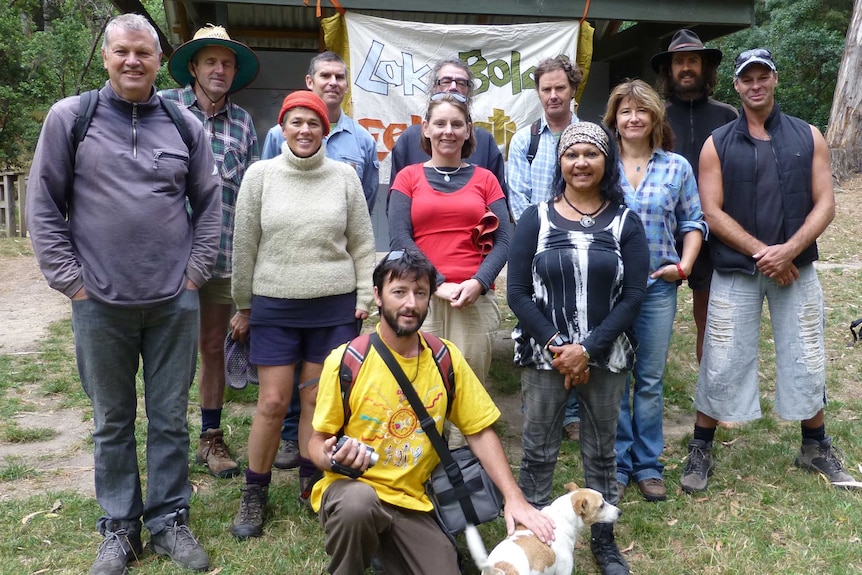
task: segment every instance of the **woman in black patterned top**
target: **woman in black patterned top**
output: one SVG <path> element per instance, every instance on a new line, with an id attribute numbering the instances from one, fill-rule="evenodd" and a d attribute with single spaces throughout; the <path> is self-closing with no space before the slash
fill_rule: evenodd
<path id="1" fill-rule="evenodd" d="M 614 446 L 620 398 L 633 361 L 635 344 L 630 328 L 645 295 L 649 253 L 643 227 L 637 215 L 626 208 L 621 189 L 617 147 L 606 131 L 596 124 L 581 122 L 570 126 L 562 133 L 558 149 L 558 164 L 554 182 L 555 195 L 551 200 L 529 207 L 520 218 L 510 247 L 507 288 L 509 305 L 520 322 L 514 333 L 516 362 L 524 367 L 521 382 L 524 407 L 523 450 L 519 484 L 529 502 L 538 507 L 550 504 L 553 475 L 562 437 L 562 422 L 570 387 L 575 386 L 581 408 L 581 450 L 586 486 L 601 492 L 612 504 L 618 500 Z M 612 523 L 592 526 L 591 549 L 604 574 L 628 573 L 628 568 L 614 541 Z"/>

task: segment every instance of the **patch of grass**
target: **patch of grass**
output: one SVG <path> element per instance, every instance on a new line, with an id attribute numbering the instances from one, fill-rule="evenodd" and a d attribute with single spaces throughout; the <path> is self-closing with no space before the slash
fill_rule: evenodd
<path id="1" fill-rule="evenodd" d="M 40 476 L 40 472 L 27 463 L 25 458 L 15 456 L 5 457 L 0 468 L 0 482 L 5 481 L 13 481 Z"/>
<path id="2" fill-rule="evenodd" d="M 21 427 L 16 421 L 8 421 L 0 425 L 0 441 L 12 443 L 24 443 L 48 440 L 52 438 L 56 435 L 55 431 L 49 428 L 29 428 Z"/>
<path id="3" fill-rule="evenodd" d="M 0 241 L 0 257 L 17 257 L 32 256 L 33 254 L 29 239 L 25 238 L 2 238 Z"/>

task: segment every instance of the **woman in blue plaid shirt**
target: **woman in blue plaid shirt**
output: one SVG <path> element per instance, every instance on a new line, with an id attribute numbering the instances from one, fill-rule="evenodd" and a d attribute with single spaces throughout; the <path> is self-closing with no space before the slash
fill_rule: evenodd
<path id="1" fill-rule="evenodd" d="M 641 217 L 650 249 L 650 263 L 646 297 L 633 326 L 638 345 L 633 372 L 634 387 L 628 386 L 622 398 L 616 443 L 617 459 L 617 476 L 621 490 L 633 479 L 647 501 L 666 500 L 666 489 L 662 478 L 663 466 L 658 460 L 663 448 L 663 378 L 677 304 L 677 286 L 690 272 L 707 231 L 700 205 L 696 181 L 689 163 L 682 156 L 672 153 L 673 135 L 665 113 L 665 107 L 656 91 L 642 80 L 630 80 L 618 85 L 611 93 L 603 122 L 616 135 L 620 150 L 621 167 L 625 176 L 622 181 L 626 204 Z M 677 236 L 682 237 L 683 253 L 678 254 L 674 243 Z"/>

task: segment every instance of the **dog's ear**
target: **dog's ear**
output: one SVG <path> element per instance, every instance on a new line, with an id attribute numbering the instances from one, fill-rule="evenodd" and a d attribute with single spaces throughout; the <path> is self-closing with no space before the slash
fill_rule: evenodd
<path id="1" fill-rule="evenodd" d="M 579 488 L 576 483 L 572 482 L 570 482 L 564 485 L 564 487 L 568 493 L 576 490 Z"/>
<path id="2" fill-rule="evenodd" d="M 586 509 L 588 504 L 587 498 L 580 496 L 573 496 L 573 507 L 575 512 L 578 517 L 584 518 L 586 513 Z"/>

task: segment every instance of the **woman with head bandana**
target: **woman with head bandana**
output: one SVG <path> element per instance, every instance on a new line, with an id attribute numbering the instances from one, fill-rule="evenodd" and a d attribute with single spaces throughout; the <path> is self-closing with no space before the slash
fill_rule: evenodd
<path id="1" fill-rule="evenodd" d="M 515 361 L 525 368 L 521 380 L 524 407 L 523 450 L 519 484 L 529 502 L 538 507 L 550 504 L 553 475 L 562 437 L 562 421 L 569 390 L 574 385 L 581 407 L 581 450 L 586 486 L 599 491 L 613 504 L 618 500 L 614 449 L 619 403 L 633 361 L 635 344 L 629 329 L 644 297 L 649 256 L 644 232 L 640 219 L 623 204 L 617 146 L 601 126 L 584 121 L 567 127 L 560 137 L 553 199 L 528 208 L 519 220 L 511 246 L 508 267 L 508 303 L 520 322 L 515 331 Z M 593 525 L 591 547 L 603 573 L 628 573 L 628 568 L 615 543 L 612 525 Z"/>

